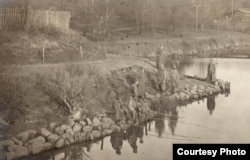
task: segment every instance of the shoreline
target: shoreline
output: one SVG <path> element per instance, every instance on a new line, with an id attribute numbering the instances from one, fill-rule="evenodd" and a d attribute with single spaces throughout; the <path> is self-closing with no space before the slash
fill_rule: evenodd
<path id="1" fill-rule="evenodd" d="M 67 146 L 83 142 L 90 142 L 110 135 L 121 131 L 126 130 L 134 125 L 134 122 L 130 120 L 127 123 L 123 120 L 118 126 L 113 120 L 106 116 L 101 116 L 99 117 L 95 117 L 92 119 L 87 118 L 87 119 L 80 121 L 75 121 L 71 119 L 68 120 L 67 123 L 51 123 L 45 127 L 40 128 L 35 130 L 29 129 L 3 141 L 0 141 L 0 148 L 5 149 L 6 153 L 5 154 L 7 160 L 11 160 L 16 158 L 25 157 L 31 155 L 38 155 L 46 151 L 63 148 Z M 184 91 L 184 90 L 174 94 L 170 94 L 167 92 L 162 95 L 156 94 L 158 95 L 147 94 L 146 98 L 152 102 L 151 105 L 154 105 L 150 112 L 142 116 L 141 123 L 145 122 L 156 117 L 158 114 L 157 109 L 159 112 L 159 108 L 153 108 L 157 106 L 154 102 L 158 103 L 161 99 L 169 103 L 173 102 L 178 103 L 191 103 L 194 101 L 198 101 L 212 95 L 222 93 L 229 89 L 226 83 L 220 81 L 217 85 L 212 85 L 205 82 L 203 78 L 195 77 L 190 77 L 186 76 L 189 80 L 193 78 L 193 81 L 204 81 L 200 86 L 194 87 L 189 90 Z"/>

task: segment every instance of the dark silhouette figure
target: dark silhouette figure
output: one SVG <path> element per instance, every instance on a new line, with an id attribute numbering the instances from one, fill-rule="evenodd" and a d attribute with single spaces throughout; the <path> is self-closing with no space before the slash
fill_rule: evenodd
<path id="1" fill-rule="evenodd" d="M 127 130 L 127 134 L 128 142 L 132 148 L 133 149 L 133 153 L 137 153 L 137 148 L 138 148 L 137 144 L 137 140 L 139 137 L 139 142 L 142 143 L 143 143 L 144 127 L 142 126 L 134 126 L 132 127 Z"/>
<path id="2" fill-rule="evenodd" d="M 157 116 L 157 117 L 155 121 L 155 128 L 157 133 L 158 131 L 158 136 L 161 137 L 162 137 L 162 135 L 165 130 L 165 121 L 164 120 L 165 116 L 164 115 L 161 115 Z"/>
<path id="3" fill-rule="evenodd" d="M 216 106 L 215 101 L 215 96 L 209 96 L 207 99 L 207 108 L 209 111 L 210 115 L 212 115 L 212 114 L 215 109 L 215 104 Z"/>
<path id="4" fill-rule="evenodd" d="M 123 144 L 123 140 L 125 135 L 124 132 L 119 132 L 121 133 L 118 133 L 111 135 L 111 137 L 110 141 L 113 148 L 116 152 L 116 154 L 121 155 L 121 149 Z"/>
<path id="5" fill-rule="evenodd" d="M 207 80 L 212 83 L 214 83 L 216 80 L 216 66 L 212 59 L 211 58 L 209 65 L 208 63 L 207 74 Z"/>
<path id="6" fill-rule="evenodd" d="M 172 135 L 175 135 L 175 130 L 177 125 L 178 117 L 178 112 L 176 107 L 172 107 L 170 111 L 169 120 L 169 121 L 168 125 L 171 131 Z"/>

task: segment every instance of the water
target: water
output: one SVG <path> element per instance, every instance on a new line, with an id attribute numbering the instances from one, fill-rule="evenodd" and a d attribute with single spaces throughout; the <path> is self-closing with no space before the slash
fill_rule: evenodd
<path id="1" fill-rule="evenodd" d="M 249 123 L 250 121 L 250 99 L 248 95 L 250 91 L 250 76 L 249 72 L 250 68 L 250 60 L 246 59 L 215 59 L 217 66 L 217 78 L 229 81 L 231 82 L 231 93 L 229 97 L 222 95 L 214 96 L 199 102 L 194 102 L 186 106 L 181 106 L 168 108 L 166 113 L 174 116 L 166 116 L 162 115 L 150 123 L 145 124 L 139 127 L 134 127 L 125 134 L 117 134 L 111 137 L 107 137 L 100 141 L 90 144 L 75 145 L 65 149 L 45 153 L 38 156 L 42 159 L 54 159 L 59 160 L 60 158 L 76 160 L 85 159 L 101 160 L 105 159 L 114 160 L 168 160 L 172 159 L 172 143 L 245 143 L 250 142 L 250 135 L 249 137 L 250 127 Z M 181 72 L 190 75 L 197 75 L 202 77 L 206 76 L 207 65 L 210 59 L 192 59 L 187 61 L 181 65 Z"/>

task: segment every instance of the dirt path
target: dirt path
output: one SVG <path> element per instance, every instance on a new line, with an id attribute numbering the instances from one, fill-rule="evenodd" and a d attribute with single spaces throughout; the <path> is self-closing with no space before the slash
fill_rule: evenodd
<path id="1" fill-rule="evenodd" d="M 32 65 L 17 65 L 9 67 L 12 68 L 11 70 L 17 68 L 18 72 L 17 74 L 27 74 L 40 72 L 49 72 L 53 70 L 56 70 L 61 69 L 67 65 L 76 64 L 78 64 L 84 66 L 89 65 L 94 66 L 100 69 L 100 73 L 106 74 L 111 72 L 109 71 L 111 71 L 120 69 L 135 65 L 143 67 L 148 70 L 151 71 L 157 71 L 153 62 L 148 60 L 149 59 L 140 58 L 129 56 L 114 55 L 108 54 L 105 60 L 90 61 L 84 62 L 74 62 L 64 63 L 52 64 L 48 64 L 42 65 L 44 64 Z"/>

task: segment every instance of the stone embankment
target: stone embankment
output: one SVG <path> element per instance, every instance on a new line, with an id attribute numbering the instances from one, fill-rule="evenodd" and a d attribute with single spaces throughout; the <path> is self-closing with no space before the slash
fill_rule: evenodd
<path id="1" fill-rule="evenodd" d="M 64 124 L 51 123 L 45 128 L 41 128 L 38 130 L 28 130 L 18 134 L 6 140 L 0 142 L 0 158 L 11 160 L 17 158 L 24 157 L 30 155 L 35 155 L 53 149 L 58 149 L 69 145 L 86 141 L 90 141 L 116 133 L 122 131 L 120 130 L 125 130 L 134 125 L 134 121 L 130 120 L 127 122 L 123 121 L 118 125 L 111 119 L 107 117 L 94 117 L 92 120 L 88 118 L 82 121 L 67 120 L 69 121 Z M 144 122 L 156 116 L 157 112 L 151 111 L 144 114 L 141 119 L 141 122 Z"/>
<path id="2" fill-rule="evenodd" d="M 161 97 L 162 99 L 162 97 L 167 100 L 173 100 L 177 102 L 186 101 L 191 101 L 198 100 L 202 98 L 210 96 L 215 94 L 222 93 L 226 93 L 230 92 L 230 82 L 223 81 L 219 80 L 217 80 L 214 85 L 210 84 L 202 85 L 197 85 L 187 86 L 183 89 L 173 94 L 167 92 L 162 95 L 151 95 L 147 93 L 146 92 L 146 97 L 152 100 L 156 100 Z M 204 79 L 196 77 L 190 77 L 188 78 L 193 78 L 198 80 L 205 81 Z"/>

